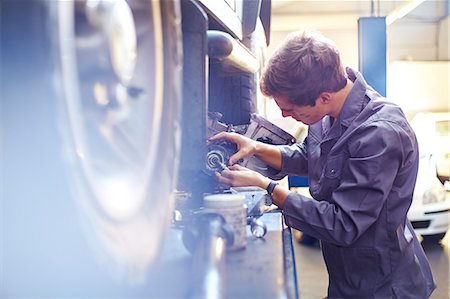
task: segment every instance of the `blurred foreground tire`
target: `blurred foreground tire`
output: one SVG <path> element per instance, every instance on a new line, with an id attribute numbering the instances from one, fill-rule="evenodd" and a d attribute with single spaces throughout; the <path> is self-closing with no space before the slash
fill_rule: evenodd
<path id="1" fill-rule="evenodd" d="M 7 1 L 1 2 L 1 73 L 1 165 L 2 225 L 2 261 L 3 284 L 0 297 L 116 296 L 138 294 L 152 263 L 157 257 L 170 221 L 173 202 L 172 196 L 178 166 L 181 77 L 181 38 L 179 1 L 122 0 L 112 1 Z"/>

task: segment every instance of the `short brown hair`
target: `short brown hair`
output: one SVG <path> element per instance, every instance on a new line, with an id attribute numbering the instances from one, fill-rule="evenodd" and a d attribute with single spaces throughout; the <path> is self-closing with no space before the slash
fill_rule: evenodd
<path id="1" fill-rule="evenodd" d="M 339 51 L 334 42 L 326 38 L 318 32 L 308 30 L 292 32 L 280 46 L 273 56 L 269 59 L 261 79 L 261 90 L 265 95 L 275 97 L 283 97 L 287 100 L 295 104 L 303 106 L 314 106 L 316 100 L 322 92 L 336 92 L 345 87 L 347 78 L 345 71 L 340 59 Z"/>

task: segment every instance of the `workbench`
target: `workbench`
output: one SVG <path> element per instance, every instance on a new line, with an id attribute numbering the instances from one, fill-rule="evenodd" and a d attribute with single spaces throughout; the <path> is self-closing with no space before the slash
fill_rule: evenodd
<path id="1" fill-rule="evenodd" d="M 257 238 L 251 235 L 250 230 L 247 225 L 247 245 L 245 249 L 226 252 L 221 279 L 221 283 L 224 287 L 223 298 L 268 298 L 272 299 L 279 298 L 298 298 L 295 263 L 291 229 L 284 224 L 282 213 L 277 210 L 263 214 L 259 219 L 267 225 L 267 234 L 262 238 Z M 153 269 L 148 278 L 149 283 L 141 293 L 148 298 L 190 298 L 185 294 L 189 293 L 191 278 L 196 273 L 192 273 L 192 256 L 185 248 L 182 241 L 182 230 L 172 228 L 162 249 L 161 257 L 152 268 Z"/>

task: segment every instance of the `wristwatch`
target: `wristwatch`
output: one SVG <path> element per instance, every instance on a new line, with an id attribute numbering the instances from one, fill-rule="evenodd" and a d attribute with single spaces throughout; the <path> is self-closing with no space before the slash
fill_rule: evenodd
<path id="1" fill-rule="evenodd" d="M 267 187 L 266 190 L 269 196 L 272 197 L 273 192 L 275 188 L 278 184 L 272 181 L 271 181 Z"/>

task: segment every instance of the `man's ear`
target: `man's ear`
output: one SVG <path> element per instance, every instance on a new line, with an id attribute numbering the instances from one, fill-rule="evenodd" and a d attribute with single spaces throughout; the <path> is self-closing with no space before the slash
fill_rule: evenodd
<path id="1" fill-rule="evenodd" d="M 324 92 L 320 94 L 319 99 L 320 100 L 322 104 L 329 104 L 331 101 L 332 96 L 330 92 Z"/>

